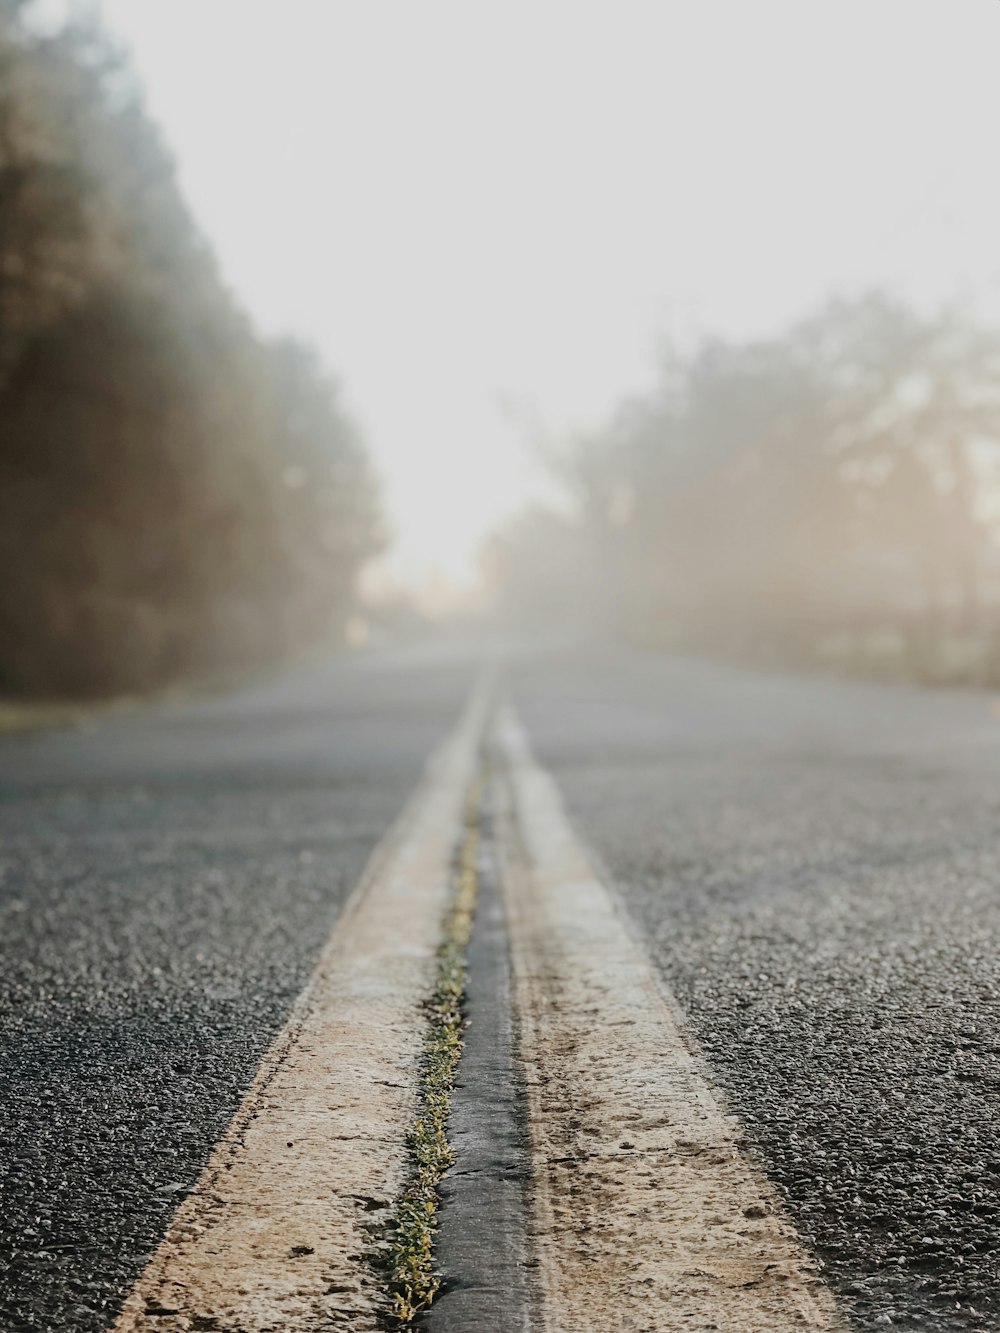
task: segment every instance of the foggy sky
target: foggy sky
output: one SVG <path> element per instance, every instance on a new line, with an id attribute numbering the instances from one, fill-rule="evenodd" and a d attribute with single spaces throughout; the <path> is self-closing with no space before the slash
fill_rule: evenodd
<path id="1" fill-rule="evenodd" d="M 994 0 L 754 0 L 468 4 L 468 0 L 172 0 L 103 0 L 104 15 L 132 48 L 152 106 L 178 156 L 183 186 L 240 296 L 265 328 L 306 334 L 339 372 L 383 473 L 397 539 L 389 569 L 411 584 L 468 577 L 481 535 L 527 496 L 551 487 L 499 404 L 506 401 L 555 432 L 600 415 L 621 393 L 647 383 L 659 339 L 771 330 L 834 292 L 885 283 L 923 300 L 970 291 L 995 304 L 1000 284 L 1000 195 L 993 166 L 1000 113 L 1000 5 Z"/>

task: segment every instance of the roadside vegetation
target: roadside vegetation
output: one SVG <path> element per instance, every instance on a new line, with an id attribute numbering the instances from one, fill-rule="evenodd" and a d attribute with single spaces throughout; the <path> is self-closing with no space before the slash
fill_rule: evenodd
<path id="1" fill-rule="evenodd" d="M 1000 683 L 1000 334 L 958 307 L 928 316 L 882 294 L 836 304 L 771 340 L 742 344 L 711 342 L 690 355 L 666 355 L 653 391 L 622 404 L 607 423 L 560 451 L 558 465 L 575 502 L 573 518 L 540 509 L 524 515 L 492 541 L 483 556 L 496 603 L 506 619 L 533 626 L 567 623 L 640 641 L 796 664 L 813 663 L 934 680 Z"/>
<path id="2" fill-rule="evenodd" d="M 304 346 L 261 340 L 232 297 L 178 189 L 173 164 L 141 102 L 132 74 L 93 22 L 73 22 L 54 32 L 37 24 L 26 0 L 0 0 L 0 695 L 82 697 L 148 690 L 194 675 L 256 668 L 341 629 L 350 611 L 356 571 L 380 543 L 377 495 L 364 449 L 328 374 Z"/>

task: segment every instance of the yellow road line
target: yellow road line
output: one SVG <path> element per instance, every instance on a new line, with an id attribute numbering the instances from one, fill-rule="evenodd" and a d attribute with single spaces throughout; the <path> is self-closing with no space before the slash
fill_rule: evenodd
<path id="1" fill-rule="evenodd" d="M 834 1303 L 769 1184 L 741 1152 L 739 1126 L 717 1101 L 702 1061 L 684 1035 L 675 1005 L 599 879 L 570 825 L 553 781 L 535 762 L 516 718 L 506 710 L 498 725 L 498 746 L 507 777 L 498 830 L 533 1153 L 535 1239 L 544 1295 L 540 1333 L 590 1333 L 597 1328 L 659 1333 L 708 1328 L 724 1333 L 826 1333 L 840 1327 Z"/>

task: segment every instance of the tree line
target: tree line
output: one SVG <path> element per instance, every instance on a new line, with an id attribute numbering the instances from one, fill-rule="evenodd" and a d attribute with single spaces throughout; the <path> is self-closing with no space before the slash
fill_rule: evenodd
<path id="1" fill-rule="evenodd" d="M 710 341 L 689 355 L 665 355 L 653 390 L 621 404 L 603 426 L 571 441 L 558 463 L 576 501 L 572 518 L 539 510 L 523 515 L 491 542 L 485 557 L 496 600 L 510 617 L 549 624 L 554 616 L 633 639 L 794 663 L 814 662 L 948 679 L 1000 679 L 1000 334 L 958 306 L 928 315 L 884 294 L 830 304 L 828 308 L 774 337 L 745 343 Z"/>
<path id="2" fill-rule="evenodd" d="M 357 570 L 381 542 L 376 488 L 362 441 L 342 406 L 336 385 L 307 347 L 259 337 L 220 277 L 214 256 L 184 204 L 170 155 L 145 111 L 132 72 L 92 21 L 72 21 L 53 32 L 34 24 L 30 0 L 0 0 L 0 692 L 78 696 L 153 688 L 187 675 L 261 665 L 339 628 L 349 612 Z"/>

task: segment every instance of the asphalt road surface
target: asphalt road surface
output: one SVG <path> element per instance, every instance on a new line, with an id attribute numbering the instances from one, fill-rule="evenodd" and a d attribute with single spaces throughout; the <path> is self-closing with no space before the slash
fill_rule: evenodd
<path id="1" fill-rule="evenodd" d="M 738 1119 L 751 1159 L 775 1187 L 804 1246 L 815 1255 L 849 1328 L 1000 1329 L 1000 718 L 989 695 L 774 675 L 646 655 L 569 650 L 514 654 L 502 676 L 541 764 L 554 775 L 575 825 L 671 995 L 721 1097 Z M 476 675 L 474 655 L 427 651 L 355 657 L 229 697 L 110 716 L 85 729 L 8 736 L 0 744 L 0 1152 L 2 1159 L 0 1330 L 105 1330 L 243 1097 L 370 856 L 419 780 L 426 758 L 454 725 Z M 462 1325 L 445 1261 L 492 1221 L 459 1178 L 444 1189 L 445 1329 Z M 472 1048 L 477 1074 L 458 1087 L 457 1125 L 489 1168 L 475 1124 L 511 1073 L 483 1074 L 490 1061 Z M 490 899 L 491 925 L 471 950 L 470 1002 L 508 992 L 494 974 L 504 940 Z M 530 1171 L 505 1158 L 504 1170 L 530 1192 Z M 448 1240 L 448 1200 L 468 1221 Z M 507 1116 L 503 1152 L 524 1138 Z"/>
<path id="2" fill-rule="evenodd" d="M 0 1279 L 0 1330 L 103 1330 L 231 1116 L 377 841 L 405 801 L 430 750 L 451 726 L 472 680 L 473 664 L 411 658 L 337 664 L 237 698 L 156 708 L 151 715 L 111 717 L 91 730 L 12 736 L 0 748 L 3 913 L 0 928 L 0 1151 L 3 1155 L 0 1246 L 7 1270 Z"/>
<path id="3" fill-rule="evenodd" d="M 1000 715 L 987 695 L 762 675 L 698 664 L 612 657 L 584 662 L 564 657 L 517 668 L 514 691 L 540 757 L 558 779 L 580 828 L 605 865 L 709 1060 L 710 1066 L 804 1238 L 827 1266 L 828 1279 L 860 1328 L 1000 1329 Z"/>

